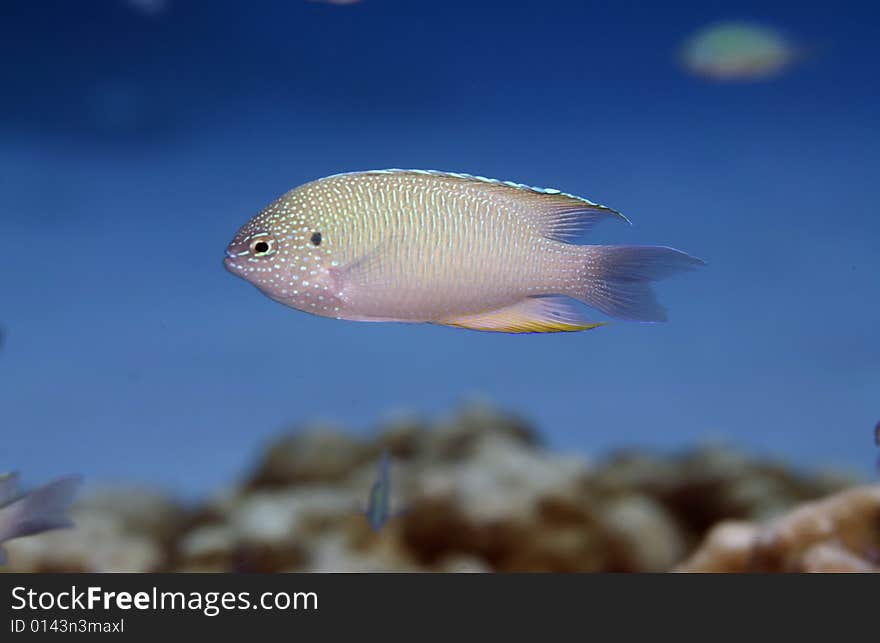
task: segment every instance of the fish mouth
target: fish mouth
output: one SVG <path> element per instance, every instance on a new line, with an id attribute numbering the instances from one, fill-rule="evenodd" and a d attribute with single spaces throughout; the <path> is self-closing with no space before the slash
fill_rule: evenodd
<path id="1" fill-rule="evenodd" d="M 223 259 L 223 264 L 226 269 L 234 274 L 241 270 L 241 266 L 235 261 L 239 258 L 232 254 L 228 251 L 226 251 L 226 255 Z"/>

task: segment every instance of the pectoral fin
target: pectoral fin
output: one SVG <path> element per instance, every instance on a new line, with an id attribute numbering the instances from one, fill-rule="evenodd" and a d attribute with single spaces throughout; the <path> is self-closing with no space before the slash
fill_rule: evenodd
<path id="1" fill-rule="evenodd" d="M 390 274 L 387 264 L 387 259 L 394 242 L 392 237 L 378 244 L 364 255 L 356 257 L 349 261 L 337 267 L 329 268 L 328 273 L 338 297 L 347 304 L 357 304 L 359 298 L 366 296 L 375 296 L 393 288 L 393 284 L 389 278 Z M 384 319 L 381 321 L 394 321 Z"/>
<path id="2" fill-rule="evenodd" d="M 604 322 L 591 322 L 583 319 L 562 298 L 552 297 L 531 297 L 507 307 L 480 314 L 446 319 L 433 323 L 484 331 L 515 333 L 539 333 L 572 332 L 592 329 L 604 325 Z"/>

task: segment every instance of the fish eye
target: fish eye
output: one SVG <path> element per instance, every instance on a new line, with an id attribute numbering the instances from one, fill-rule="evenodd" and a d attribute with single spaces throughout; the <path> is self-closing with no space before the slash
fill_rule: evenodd
<path id="1" fill-rule="evenodd" d="M 319 247 L 322 241 L 322 234 L 319 232 L 314 232 L 311 236 L 310 240 L 312 244 Z"/>
<path id="2" fill-rule="evenodd" d="M 250 245 L 250 249 L 254 256 L 265 256 L 274 252 L 274 241 L 270 238 L 261 237 L 252 241 Z"/>

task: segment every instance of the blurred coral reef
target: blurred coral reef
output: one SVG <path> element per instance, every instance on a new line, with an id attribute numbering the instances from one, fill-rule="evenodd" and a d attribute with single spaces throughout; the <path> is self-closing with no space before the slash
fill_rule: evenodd
<path id="1" fill-rule="evenodd" d="M 879 571 L 880 560 L 880 487 L 860 487 L 844 474 L 807 475 L 721 447 L 704 447 L 671 457 L 636 451 L 619 453 L 599 463 L 545 451 L 533 429 L 521 419 L 484 406 L 470 406 L 443 420 L 400 419 L 387 423 L 373 438 L 359 438 L 329 426 L 309 426 L 274 441 L 244 481 L 194 507 L 142 489 L 99 492 L 77 502 L 71 514 L 77 527 L 9 542 L 9 571 L 366 572 L 370 571 L 539 572 L 616 572 Z M 358 510 L 374 480 L 376 462 L 384 448 L 392 454 L 393 509 L 402 513 L 375 534 Z"/>

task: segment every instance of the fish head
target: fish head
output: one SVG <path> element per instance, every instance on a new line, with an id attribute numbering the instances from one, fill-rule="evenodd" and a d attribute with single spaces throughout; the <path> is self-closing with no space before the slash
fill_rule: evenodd
<path id="1" fill-rule="evenodd" d="M 283 252 L 285 240 L 275 233 L 271 226 L 264 226 L 252 220 L 239 230 L 225 250 L 224 265 L 230 272 L 244 279 L 272 298 L 281 294 L 278 285 L 284 281 L 284 263 L 279 262 L 279 253 Z"/>
<path id="2" fill-rule="evenodd" d="M 301 202 L 292 191 L 270 204 L 240 228 L 225 250 L 224 265 L 226 269 L 253 285 L 270 298 L 292 307 L 319 314 L 332 314 L 334 309 L 321 281 L 330 265 L 329 258 L 330 250 L 326 232 L 320 218 L 300 207 Z"/>

